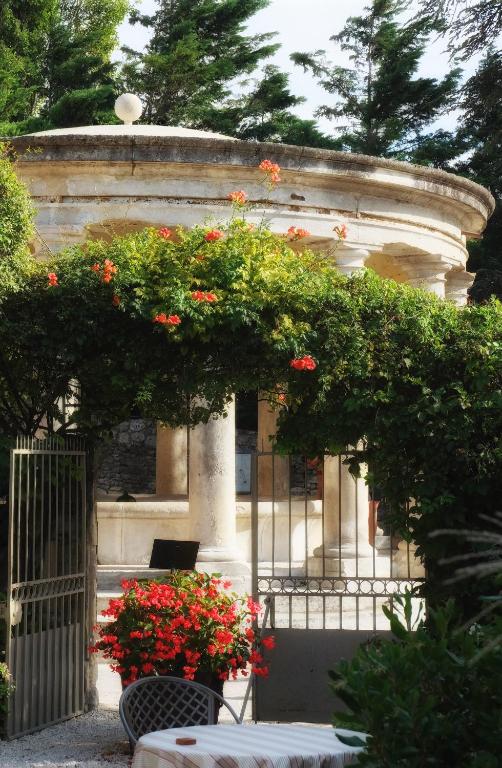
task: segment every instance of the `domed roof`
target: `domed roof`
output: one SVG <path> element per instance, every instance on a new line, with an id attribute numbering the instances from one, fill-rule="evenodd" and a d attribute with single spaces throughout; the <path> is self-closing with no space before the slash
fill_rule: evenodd
<path id="1" fill-rule="evenodd" d="M 227 140 L 237 140 L 234 138 L 218 133 L 186 128 L 178 126 L 145 125 L 137 124 L 127 125 L 123 123 L 113 125 L 101 125 L 72 127 L 53 129 L 27 134 L 25 136 L 79 136 L 122 136 L 132 137 L 136 136 L 157 138 L 170 137 L 199 138 Z"/>

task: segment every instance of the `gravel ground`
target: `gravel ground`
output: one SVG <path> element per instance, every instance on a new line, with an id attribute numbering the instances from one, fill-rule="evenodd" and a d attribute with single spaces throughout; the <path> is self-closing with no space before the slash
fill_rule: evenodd
<path id="1" fill-rule="evenodd" d="M 117 711 L 97 710 L 46 729 L 40 732 L 8 742 L 0 741 L 0 768 L 36 768 L 48 766 L 52 768 L 100 768 L 118 766 L 126 768 L 130 765 L 129 747 Z"/>
<path id="2" fill-rule="evenodd" d="M 105 664 L 98 664 L 98 686 L 100 709 L 30 735 L 8 742 L 0 740 L 0 768 L 128 768 L 130 764 L 129 745 L 118 715 L 118 702 L 121 690 L 119 677 Z M 246 687 L 246 680 L 225 684 L 225 696 L 239 713 Z M 231 716 L 225 715 L 220 720 L 231 721 Z"/>

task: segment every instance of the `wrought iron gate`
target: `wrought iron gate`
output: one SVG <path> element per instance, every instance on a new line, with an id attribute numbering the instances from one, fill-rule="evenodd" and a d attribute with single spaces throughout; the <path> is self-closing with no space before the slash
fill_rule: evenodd
<path id="1" fill-rule="evenodd" d="M 376 634 L 386 634 L 390 628 L 381 607 L 386 603 L 392 610 L 395 596 L 417 588 L 424 578 L 422 566 L 414 556 L 414 547 L 395 536 L 389 525 L 389 515 L 385 513 L 385 500 L 368 492 L 364 479 L 354 480 L 341 456 L 312 461 L 263 452 L 252 456 L 252 537 L 253 591 L 255 598 L 268 604 L 268 630 L 273 630 L 280 651 L 272 654 L 269 680 L 255 680 L 254 717 L 260 720 L 330 722 L 335 703 L 328 686 L 327 672 L 342 658 L 350 658 L 360 644 Z M 421 601 L 418 597 L 414 601 L 415 613 L 421 609 Z"/>
<path id="2" fill-rule="evenodd" d="M 9 503 L 9 565 L 7 603 L 7 661 L 16 688 L 10 699 L 7 726 L 7 738 L 17 737 L 81 713 L 84 708 L 85 598 L 85 538 L 86 512 L 85 479 L 86 457 L 82 440 L 73 436 L 65 438 L 49 438 L 44 441 L 20 437 L 11 453 Z"/>

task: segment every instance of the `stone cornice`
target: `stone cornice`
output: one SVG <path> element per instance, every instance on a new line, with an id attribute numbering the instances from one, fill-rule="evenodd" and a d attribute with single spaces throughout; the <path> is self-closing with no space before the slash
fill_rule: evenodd
<path id="1" fill-rule="evenodd" d="M 194 165 L 255 168 L 263 158 L 269 158 L 279 163 L 285 173 L 321 176 L 366 186 L 373 190 L 402 188 L 407 191 L 441 198 L 446 202 L 455 202 L 476 212 L 484 220 L 493 212 L 495 202 L 489 191 L 472 181 L 443 171 L 390 159 L 319 149 L 272 143 L 257 143 L 220 138 L 142 135 L 102 135 L 72 134 L 70 128 L 67 134 L 36 134 L 18 137 L 11 140 L 22 164 L 42 162 L 99 162 L 140 164 L 147 163 L 176 163 Z"/>

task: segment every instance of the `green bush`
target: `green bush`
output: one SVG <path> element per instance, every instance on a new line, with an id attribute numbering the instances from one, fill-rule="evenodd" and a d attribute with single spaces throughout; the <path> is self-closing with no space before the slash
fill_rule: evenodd
<path id="1" fill-rule="evenodd" d="M 496 768 L 500 765 L 502 742 L 502 624 L 500 620 L 489 626 L 458 627 L 456 618 L 458 614 L 453 602 L 449 601 L 444 607 L 429 612 L 426 626 L 422 623 L 415 632 L 408 630 L 396 616 L 390 617 L 394 640 L 376 640 L 360 648 L 351 662 L 342 662 L 331 674 L 333 690 L 349 711 L 335 713 L 334 721 L 336 726 L 363 731 L 369 734 L 366 749 L 359 759 L 359 764 L 373 768 L 483 768 Z"/>
<path id="2" fill-rule="evenodd" d="M 0 737 L 4 732 L 4 725 L 7 712 L 9 695 L 13 689 L 12 679 L 6 664 L 0 661 Z"/>

